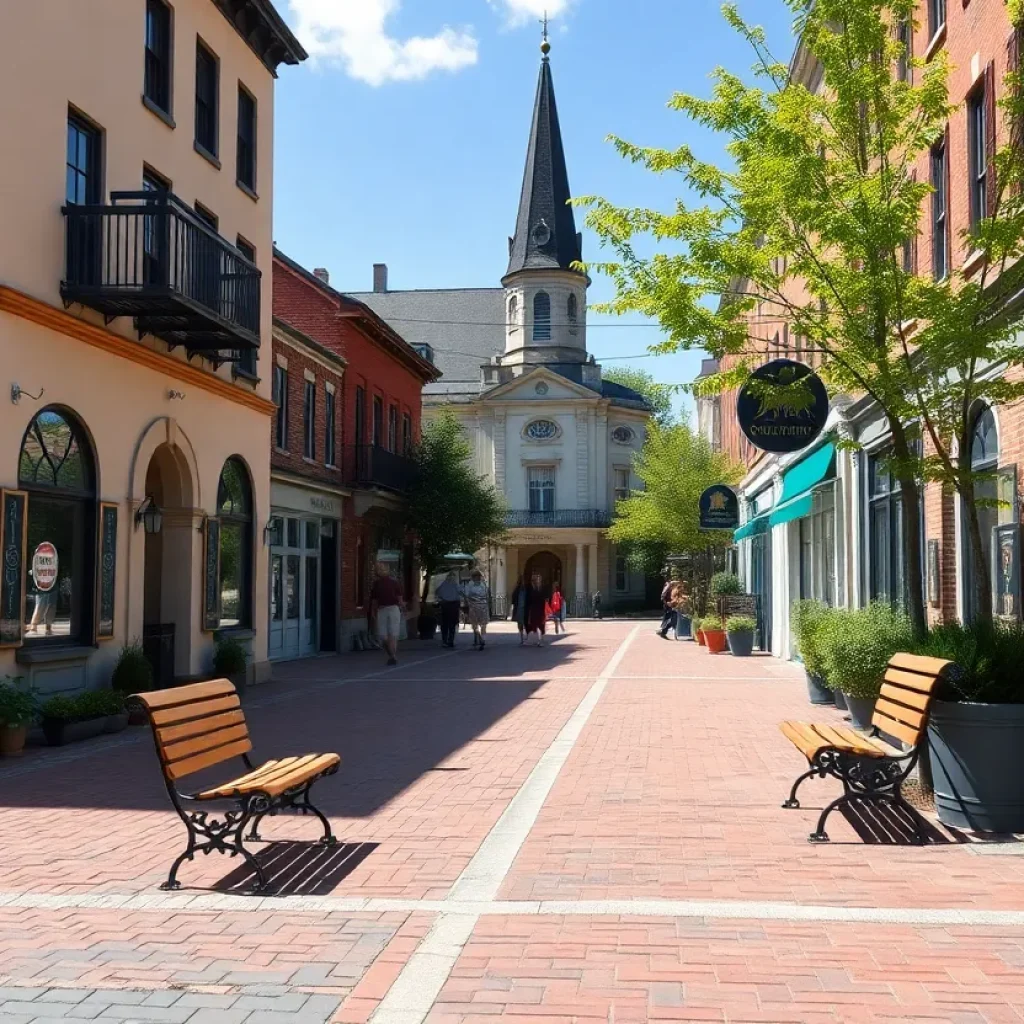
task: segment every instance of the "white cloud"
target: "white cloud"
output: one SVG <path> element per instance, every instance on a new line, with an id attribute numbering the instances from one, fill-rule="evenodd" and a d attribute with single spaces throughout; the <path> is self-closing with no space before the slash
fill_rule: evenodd
<path id="1" fill-rule="evenodd" d="M 385 23 L 400 8 L 400 0 L 289 0 L 296 19 L 296 33 L 312 57 L 342 65 L 350 76 L 376 87 L 390 81 L 405 81 L 422 79 L 437 71 L 453 72 L 476 63 L 478 58 L 478 42 L 471 32 L 444 26 L 432 37 L 416 36 L 401 40 L 388 34 Z"/>
<path id="2" fill-rule="evenodd" d="M 554 20 L 566 14 L 572 5 L 573 0 L 489 0 L 492 6 L 505 11 L 511 26 L 521 26 L 529 21 L 543 18 L 546 12 L 549 19 Z"/>

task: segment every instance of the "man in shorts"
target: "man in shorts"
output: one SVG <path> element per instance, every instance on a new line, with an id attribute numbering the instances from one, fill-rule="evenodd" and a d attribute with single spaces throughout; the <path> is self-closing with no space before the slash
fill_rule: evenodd
<path id="1" fill-rule="evenodd" d="M 404 608 L 403 595 L 401 585 L 390 574 L 390 568 L 387 562 L 377 562 L 377 575 L 370 592 L 370 607 L 376 621 L 377 634 L 385 649 L 389 666 L 397 664 L 396 653 L 402 615 Z"/>

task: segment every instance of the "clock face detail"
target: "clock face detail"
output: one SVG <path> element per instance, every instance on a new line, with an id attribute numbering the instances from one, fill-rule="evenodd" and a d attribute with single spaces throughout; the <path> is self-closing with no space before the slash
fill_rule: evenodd
<path id="1" fill-rule="evenodd" d="M 525 429 L 524 434 L 528 439 L 539 441 L 546 441 L 551 440 L 558 436 L 559 432 L 558 425 L 553 421 L 545 419 L 538 419 L 529 423 Z"/>
<path id="2" fill-rule="evenodd" d="M 626 426 L 618 426 L 612 432 L 611 436 L 613 441 L 619 444 L 628 445 L 632 443 L 635 437 L 633 430 Z"/>

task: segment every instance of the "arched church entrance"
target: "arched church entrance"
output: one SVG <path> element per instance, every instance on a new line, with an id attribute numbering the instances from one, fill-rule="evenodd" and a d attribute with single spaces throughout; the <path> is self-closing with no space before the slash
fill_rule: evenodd
<path id="1" fill-rule="evenodd" d="M 193 485 L 187 461 L 179 448 L 164 442 L 155 449 L 147 468 L 145 482 L 145 498 L 160 510 L 159 529 L 145 534 L 143 625 L 143 647 L 154 671 L 156 685 L 172 685 L 176 676 L 188 676 L 190 663 L 190 625 L 192 621 Z"/>
<path id="2" fill-rule="evenodd" d="M 523 578 L 526 583 L 536 574 L 540 575 L 545 587 L 550 588 L 556 583 L 562 584 L 562 561 L 553 551 L 540 551 L 531 556 L 526 563 Z"/>

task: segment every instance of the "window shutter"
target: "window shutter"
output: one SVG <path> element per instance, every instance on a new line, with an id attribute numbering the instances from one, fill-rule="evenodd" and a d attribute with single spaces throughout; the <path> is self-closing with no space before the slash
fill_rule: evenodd
<path id="1" fill-rule="evenodd" d="M 3 519 L 0 523 L 0 551 L 2 555 L 0 583 L 0 647 L 20 647 L 23 642 L 23 629 L 25 614 L 25 579 L 28 503 L 28 496 L 26 492 L 7 489 L 0 491 L 0 507 Z"/>
<path id="2" fill-rule="evenodd" d="M 207 517 L 204 528 L 203 594 L 202 617 L 202 631 L 207 632 L 214 632 L 220 625 L 220 522 L 218 518 Z"/>
<path id="3" fill-rule="evenodd" d="M 118 505 L 113 503 L 100 503 L 98 535 L 98 559 L 99 571 L 97 576 L 96 629 L 97 640 L 113 639 L 114 633 L 117 558 Z"/>
<path id="4" fill-rule="evenodd" d="M 985 143 L 987 175 L 986 182 L 986 208 L 990 218 L 995 214 L 997 198 L 996 163 L 996 125 L 997 117 L 995 63 L 990 61 L 984 72 L 986 133 Z"/>

